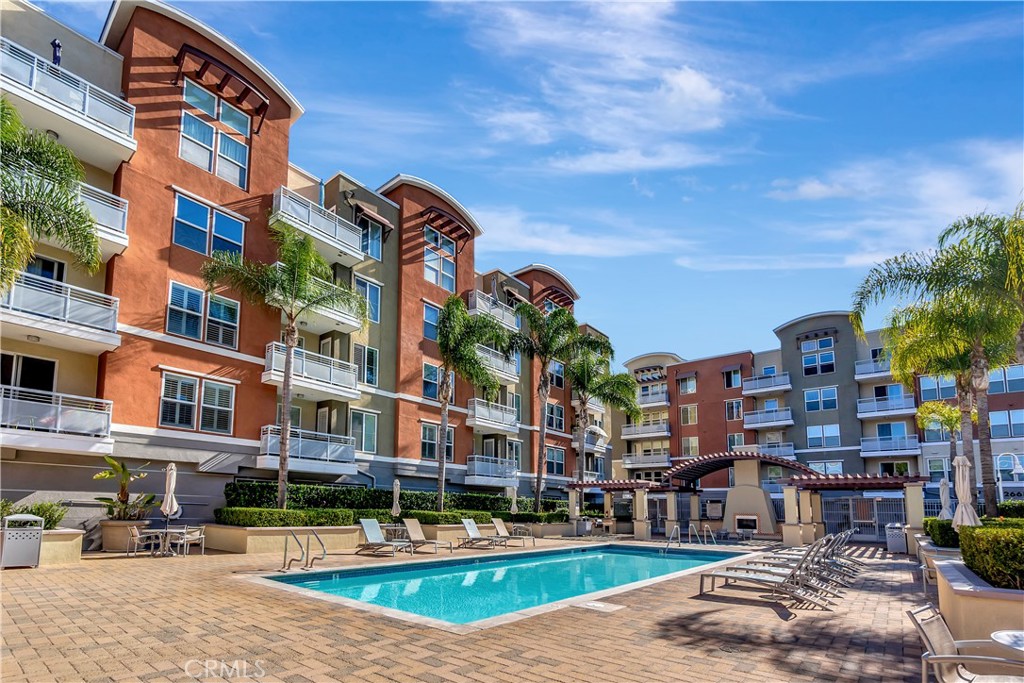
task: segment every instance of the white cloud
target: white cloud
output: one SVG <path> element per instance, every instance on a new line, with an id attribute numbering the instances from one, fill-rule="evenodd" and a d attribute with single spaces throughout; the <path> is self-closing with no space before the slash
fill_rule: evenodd
<path id="1" fill-rule="evenodd" d="M 609 151 L 590 152 L 578 155 L 560 155 L 551 158 L 550 165 L 552 169 L 564 172 L 598 174 L 679 169 L 718 163 L 722 157 L 716 153 L 706 152 L 689 144 L 677 143 L 642 148 L 638 147 L 630 147 Z"/>
<path id="2" fill-rule="evenodd" d="M 634 176 L 629 183 L 630 187 L 641 196 L 652 200 L 655 196 L 654 191 L 642 184 L 637 177 Z"/>

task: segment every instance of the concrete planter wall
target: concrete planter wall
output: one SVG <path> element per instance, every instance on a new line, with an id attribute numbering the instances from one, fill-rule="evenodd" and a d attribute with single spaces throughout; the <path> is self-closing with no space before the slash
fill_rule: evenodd
<path id="1" fill-rule="evenodd" d="M 572 523 L 535 523 L 523 525 L 531 529 L 532 535 L 537 538 L 568 536 L 574 535 L 574 527 Z"/>
<path id="2" fill-rule="evenodd" d="M 458 544 L 460 538 L 466 537 L 466 530 L 462 524 L 455 524 L 449 525 L 422 525 L 424 536 L 429 540 L 449 541 L 456 545 Z M 478 524 L 477 526 L 482 536 L 492 536 L 497 534 L 494 526 L 489 524 Z"/>
<path id="3" fill-rule="evenodd" d="M 58 528 L 54 530 L 48 530 L 43 532 L 40 556 L 40 566 L 62 565 L 79 563 L 81 559 L 84 530 Z"/>
<path id="4" fill-rule="evenodd" d="M 988 639 L 991 633 L 1000 630 L 1024 630 L 1024 591 L 993 587 L 968 569 L 961 560 L 935 558 L 934 563 L 936 569 L 939 598 L 939 609 L 956 640 L 979 639 Z"/>
<path id="5" fill-rule="evenodd" d="M 221 551 L 244 554 L 271 553 L 283 553 L 285 547 L 286 539 L 290 539 L 290 548 L 295 549 L 295 543 L 290 532 L 294 532 L 305 546 L 308 530 L 304 527 L 243 527 L 214 524 L 209 524 L 205 526 L 206 548 Z M 359 526 L 323 526 L 314 528 L 329 552 L 356 548 L 365 539 Z M 315 538 L 311 538 L 310 552 L 315 555 L 320 552 L 320 547 Z"/>
<path id="6" fill-rule="evenodd" d="M 118 520 L 102 520 L 100 524 L 102 532 L 102 548 L 103 552 L 118 552 L 123 553 L 127 551 L 130 534 L 129 529 L 134 526 L 139 527 L 147 527 L 151 524 L 151 520 L 122 521 Z"/>

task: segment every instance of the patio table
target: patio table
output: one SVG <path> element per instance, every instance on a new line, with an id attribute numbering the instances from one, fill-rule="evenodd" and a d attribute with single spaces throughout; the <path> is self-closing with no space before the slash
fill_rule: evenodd
<path id="1" fill-rule="evenodd" d="M 187 527 L 168 527 L 163 529 L 154 529 L 153 533 L 159 536 L 160 544 L 159 549 L 153 552 L 153 556 L 174 556 L 178 554 L 170 548 L 170 540 L 173 535 L 186 533 Z"/>
<path id="2" fill-rule="evenodd" d="M 404 524 L 382 524 L 381 527 L 384 532 L 386 540 L 392 541 L 395 540 L 408 540 L 408 535 Z"/>
<path id="3" fill-rule="evenodd" d="M 1024 654 L 1024 631 L 1020 630 L 1000 630 L 992 633 L 990 637 L 997 644 L 1014 652 L 1015 655 L 1019 655 Z"/>

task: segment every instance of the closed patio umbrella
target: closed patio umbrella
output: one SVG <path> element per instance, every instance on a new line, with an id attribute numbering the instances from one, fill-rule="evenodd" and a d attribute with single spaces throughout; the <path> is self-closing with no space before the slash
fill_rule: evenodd
<path id="1" fill-rule="evenodd" d="M 401 509 L 399 500 L 400 498 L 400 480 L 396 478 L 393 482 L 393 504 L 391 510 L 392 515 L 397 518 L 401 513 Z"/>
<path id="2" fill-rule="evenodd" d="M 169 526 L 169 519 L 178 513 L 179 509 L 179 505 L 175 497 L 176 479 L 176 465 L 172 462 L 167 465 L 165 472 L 165 490 L 164 499 L 160 507 L 161 512 L 165 515 L 165 526 Z"/>
<path id="3" fill-rule="evenodd" d="M 972 504 L 974 487 L 974 479 L 971 472 L 972 468 L 969 458 L 959 454 L 953 461 L 955 490 L 958 500 L 958 504 L 952 522 L 953 528 L 958 531 L 961 526 L 982 526 Z"/>
<path id="4" fill-rule="evenodd" d="M 948 479 L 944 478 L 940 481 L 939 493 L 941 509 L 937 519 L 944 520 L 952 519 L 953 515 L 951 511 L 951 503 Z"/>

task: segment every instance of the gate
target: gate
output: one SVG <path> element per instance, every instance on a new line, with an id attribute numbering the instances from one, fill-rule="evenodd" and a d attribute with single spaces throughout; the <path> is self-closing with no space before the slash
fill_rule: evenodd
<path id="1" fill-rule="evenodd" d="M 885 540 L 885 525 L 892 523 L 905 524 L 905 513 L 904 500 L 900 498 L 879 498 L 850 497 L 846 498 L 822 498 L 822 511 L 827 533 L 834 534 L 852 528 L 857 528 L 858 532 L 852 536 L 852 540 L 880 542 Z"/>
<path id="2" fill-rule="evenodd" d="M 667 515 L 667 500 L 663 497 L 648 497 L 648 518 L 651 523 L 651 533 L 654 535 L 663 535 L 666 533 L 665 526 Z"/>

